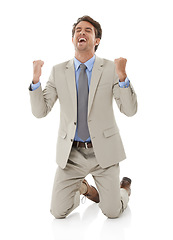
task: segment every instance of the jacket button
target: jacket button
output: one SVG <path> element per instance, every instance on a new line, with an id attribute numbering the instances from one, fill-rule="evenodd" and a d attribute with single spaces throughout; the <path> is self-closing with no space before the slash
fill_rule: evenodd
<path id="1" fill-rule="evenodd" d="M 76 122 L 74 122 L 74 125 L 76 125 Z"/>

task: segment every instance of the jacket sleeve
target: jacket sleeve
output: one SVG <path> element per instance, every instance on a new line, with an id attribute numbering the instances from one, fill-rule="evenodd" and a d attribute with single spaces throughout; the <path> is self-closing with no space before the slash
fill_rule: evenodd
<path id="1" fill-rule="evenodd" d="M 112 90 L 113 88 L 113 95 L 118 107 L 120 111 L 121 112 L 125 114 L 125 115 L 130 117 L 131 116 L 135 115 L 137 111 L 137 97 L 133 87 L 130 81 L 129 87 L 125 88 L 123 88 L 119 87 L 119 80 L 118 76 L 115 71 L 115 76 L 113 85 Z"/>
<path id="2" fill-rule="evenodd" d="M 42 92 L 42 88 L 40 84 L 40 87 L 33 91 L 30 90 L 32 89 L 29 89 L 30 99 L 32 112 L 35 117 L 40 118 L 45 117 L 51 110 L 58 97 L 57 92 L 55 85 L 55 80 L 54 67 L 53 67 L 48 81 L 44 90 Z"/>

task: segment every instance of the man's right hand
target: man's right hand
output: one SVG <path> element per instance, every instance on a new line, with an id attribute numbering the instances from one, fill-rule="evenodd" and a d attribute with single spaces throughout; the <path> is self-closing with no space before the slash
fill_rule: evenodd
<path id="1" fill-rule="evenodd" d="M 39 82 L 39 79 L 41 75 L 41 69 L 44 64 L 45 63 L 41 60 L 36 60 L 38 61 L 33 61 L 33 83 L 35 84 Z"/>

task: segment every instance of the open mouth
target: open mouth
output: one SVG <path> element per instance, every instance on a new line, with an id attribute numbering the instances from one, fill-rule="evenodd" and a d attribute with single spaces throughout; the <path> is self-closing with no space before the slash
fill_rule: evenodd
<path id="1" fill-rule="evenodd" d="M 86 42 L 86 38 L 79 38 L 78 41 L 79 43 L 84 42 Z"/>

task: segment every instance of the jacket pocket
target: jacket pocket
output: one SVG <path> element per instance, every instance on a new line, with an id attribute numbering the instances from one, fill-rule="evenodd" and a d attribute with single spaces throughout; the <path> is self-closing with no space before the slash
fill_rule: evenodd
<path id="1" fill-rule="evenodd" d="M 59 136 L 64 139 L 66 138 L 67 134 L 64 130 L 60 129 L 59 132 Z"/>
<path id="2" fill-rule="evenodd" d="M 112 136 L 119 132 L 119 130 L 117 128 L 113 127 L 108 129 L 107 129 L 103 131 L 103 135 L 107 138 Z"/>

